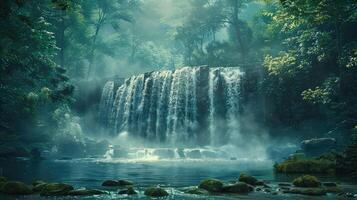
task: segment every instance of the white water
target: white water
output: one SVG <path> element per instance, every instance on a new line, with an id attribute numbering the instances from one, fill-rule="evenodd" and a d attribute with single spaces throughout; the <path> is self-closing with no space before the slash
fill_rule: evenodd
<path id="1" fill-rule="evenodd" d="M 232 138 L 239 138 L 239 120 L 241 71 L 237 68 L 184 67 L 173 71 L 159 71 L 138 75 L 127 79 L 124 84 L 119 87 L 115 90 L 114 83 L 110 81 L 104 86 L 100 108 L 100 116 L 102 123 L 108 127 L 111 135 L 118 135 L 123 132 L 127 132 L 129 136 L 172 146 L 191 146 L 201 145 L 220 146 L 228 144 Z"/>

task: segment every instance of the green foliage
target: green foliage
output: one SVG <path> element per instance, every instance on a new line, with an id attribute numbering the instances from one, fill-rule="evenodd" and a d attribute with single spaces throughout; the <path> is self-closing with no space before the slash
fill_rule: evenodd
<path id="1" fill-rule="evenodd" d="M 61 94 L 65 88 L 70 87 L 63 78 L 64 76 L 55 62 L 55 58 L 57 49 L 55 35 L 52 31 L 53 25 L 49 23 L 50 19 L 48 12 L 52 12 L 51 1 L 28 1 L 20 3 L 15 3 L 12 1 L 3 1 L 2 7 L 6 12 L 2 13 L 0 23 L 1 28 L 0 35 L 0 72 L 1 76 L 0 81 L 0 93 L 2 94 L 0 98 L 0 109 L 2 114 L 0 120 L 0 129 L 3 134 L 23 134 L 35 129 L 39 119 L 40 109 L 45 108 L 40 112 L 50 113 L 54 102 L 66 102 L 71 94 L 71 91 Z"/>
<path id="2" fill-rule="evenodd" d="M 298 187 L 317 187 L 321 185 L 321 182 L 314 176 L 308 175 L 304 175 L 302 176 L 301 176 L 293 180 L 293 185 L 297 186 Z"/>
<path id="3" fill-rule="evenodd" d="M 298 158 L 294 157 L 286 160 L 280 163 L 275 164 L 274 167 L 276 172 L 281 173 L 303 173 L 324 174 L 328 174 L 333 173 L 335 172 L 336 164 L 336 159 L 335 157 L 331 158 L 329 157 L 313 158 Z"/>

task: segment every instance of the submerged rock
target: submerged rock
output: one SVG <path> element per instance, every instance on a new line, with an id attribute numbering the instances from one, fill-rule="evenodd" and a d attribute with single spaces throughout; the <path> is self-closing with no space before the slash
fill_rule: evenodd
<path id="1" fill-rule="evenodd" d="M 2 185 L 1 190 L 2 193 L 13 195 L 27 195 L 32 193 L 30 187 L 25 184 L 21 182 L 9 181 L 11 182 L 6 182 Z"/>
<path id="2" fill-rule="evenodd" d="M 102 185 L 102 186 L 113 187 L 118 187 L 123 186 L 134 185 L 134 183 L 130 181 L 126 180 L 107 180 L 103 182 Z"/>
<path id="3" fill-rule="evenodd" d="M 151 188 L 147 188 L 144 193 L 146 196 L 155 197 L 163 197 L 169 195 L 166 191 L 166 190 L 163 189 L 159 187 L 149 187 Z"/>
<path id="4" fill-rule="evenodd" d="M 74 189 L 73 186 L 67 184 L 59 183 L 48 183 L 50 184 L 45 184 L 45 185 L 42 189 L 40 193 L 41 196 L 62 196 L 66 195 L 71 191 Z"/>
<path id="5" fill-rule="evenodd" d="M 223 186 L 222 191 L 226 193 L 236 193 L 240 194 L 244 193 L 248 193 L 252 191 L 253 191 L 253 187 L 243 182 L 237 182 L 239 183 L 231 184 Z"/>
<path id="6" fill-rule="evenodd" d="M 106 192 L 100 190 L 94 189 L 79 189 L 77 190 L 72 190 L 67 193 L 67 195 L 74 196 L 80 196 L 95 195 L 106 194 Z"/>
<path id="7" fill-rule="evenodd" d="M 314 176 L 308 175 L 305 175 L 301 176 L 293 180 L 293 185 L 299 187 L 319 187 L 321 184 L 320 180 L 319 182 L 318 179 Z"/>
<path id="8" fill-rule="evenodd" d="M 198 187 L 202 189 L 204 189 L 210 192 L 221 192 L 223 188 L 223 182 L 219 181 L 221 180 L 213 179 L 206 179 L 204 180 L 200 183 Z"/>
<path id="9" fill-rule="evenodd" d="M 240 182 L 242 182 L 252 185 L 256 185 L 256 184 L 258 181 L 255 177 L 242 173 L 241 172 L 239 179 Z"/>
<path id="10" fill-rule="evenodd" d="M 326 182 L 322 184 L 324 185 L 322 186 L 329 187 L 337 187 L 337 184 L 333 182 Z"/>
<path id="11" fill-rule="evenodd" d="M 326 195 L 326 190 L 319 188 L 312 188 L 306 189 L 298 188 L 294 188 L 292 189 L 283 191 L 283 193 L 299 194 L 313 196 L 321 196 Z"/>
<path id="12" fill-rule="evenodd" d="M 208 191 L 204 189 L 199 188 L 196 186 L 191 186 L 193 187 L 189 187 L 181 189 L 181 191 L 183 191 L 185 193 L 190 194 L 203 195 L 207 195 L 208 193 Z"/>
<path id="13" fill-rule="evenodd" d="M 133 195 L 137 194 L 137 193 L 134 189 L 133 187 L 129 187 L 126 189 L 122 190 L 118 192 L 118 194 L 122 194 Z"/>

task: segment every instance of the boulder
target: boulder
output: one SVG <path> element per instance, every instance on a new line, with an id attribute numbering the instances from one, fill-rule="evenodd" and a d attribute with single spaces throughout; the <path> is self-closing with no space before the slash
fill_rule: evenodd
<path id="1" fill-rule="evenodd" d="M 256 184 L 258 181 L 255 177 L 248 175 L 244 173 L 241 173 L 239 179 L 240 182 L 242 182 L 252 185 L 256 185 Z"/>
<path id="2" fill-rule="evenodd" d="M 253 187 L 243 182 L 237 182 L 237 183 L 226 185 L 224 185 L 222 191 L 226 193 L 236 193 L 241 194 L 248 193 L 252 191 L 253 191 Z"/>
<path id="3" fill-rule="evenodd" d="M 67 193 L 67 195 L 74 196 L 84 196 L 95 195 L 106 194 L 106 192 L 100 190 L 94 189 L 79 189 L 77 190 L 72 190 Z"/>
<path id="4" fill-rule="evenodd" d="M 318 187 L 322 184 L 321 183 L 315 176 L 308 175 L 305 175 L 301 176 L 293 180 L 293 185 L 299 187 Z"/>
<path id="5" fill-rule="evenodd" d="M 190 194 L 203 195 L 207 195 L 208 193 L 208 191 L 204 189 L 198 188 L 197 186 L 193 186 L 191 187 L 187 187 L 180 190 L 183 191 L 185 193 Z"/>
<path id="6" fill-rule="evenodd" d="M 166 192 L 167 191 L 159 187 L 150 187 L 148 188 L 144 191 L 144 193 L 146 196 L 155 197 L 162 197 L 170 195 Z"/>
<path id="7" fill-rule="evenodd" d="M 46 182 L 39 180 L 35 180 L 37 181 L 33 181 L 32 186 L 36 186 L 42 184 L 46 184 Z"/>
<path id="8" fill-rule="evenodd" d="M 198 187 L 202 189 L 204 189 L 210 192 L 221 192 L 223 188 L 224 183 L 219 180 L 215 179 L 206 179 L 204 180 L 200 183 Z"/>
<path id="9" fill-rule="evenodd" d="M 312 188 L 306 189 L 298 188 L 294 188 L 292 189 L 283 191 L 283 193 L 299 194 L 313 196 L 321 196 L 326 195 L 326 190 L 319 188 Z"/>
<path id="10" fill-rule="evenodd" d="M 119 186 L 123 186 L 134 185 L 134 183 L 133 182 L 128 180 L 121 179 L 119 180 L 118 181 Z"/>
<path id="11" fill-rule="evenodd" d="M 25 184 L 21 182 L 9 181 L 10 182 L 6 182 L 2 185 L 1 190 L 2 193 L 13 195 L 28 195 L 32 193 L 30 187 Z"/>
<path id="12" fill-rule="evenodd" d="M 36 193 L 39 192 L 41 192 L 43 189 L 47 184 L 48 183 L 41 183 L 39 184 L 38 184 L 34 186 L 33 185 L 32 191 Z"/>
<path id="13" fill-rule="evenodd" d="M 322 186 L 329 187 L 337 187 L 337 184 L 333 182 L 326 182 L 322 184 L 324 185 Z"/>
<path id="14" fill-rule="evenodd" d="M 134 183 L 128 180 L 107 180 L 103 182 L 102 185 L 102 186 L 113 187 L 119 187 L 123 186 L 134 185 Z"/>
<path id="15" fill-rule="evenodd" d="M 40 193 L 41 196 L 62 196 L 66 195 L 71 191 L 74 189 L 73 186 L 67 184 L 59 183 L 48 183 L 50 184 L 45 184 L 45 185 L 42 189 Z"/>
<path id="16" fill-rule="evenodd" d="M 134 195 L 138 193 L 132 188 L 134 187 L 128 187 L 127 189 L 121 190 L 117 193 L 120 194 L 121 194 Z"/>
<path id="17" fill-rule="evenodd" d="M 102 184 L 102 186 L 111 187 L 119 186 L 119 185 L 118 181 L 114 180 L 105 180 Z"/>

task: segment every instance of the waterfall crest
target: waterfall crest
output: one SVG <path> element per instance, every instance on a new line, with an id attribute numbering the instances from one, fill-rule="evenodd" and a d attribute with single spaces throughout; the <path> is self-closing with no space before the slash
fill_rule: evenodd
<path id="1" fill-rule="evenodd" d="M 130 136 L 142 138 L 146 140 L 171 145 L 210 145 L 215 146 L 227 144 L 239 131 L 239 122 L 241 83 L 242 72 L 237 68 L 184 67 L 174 70 L 156 71 L 135 76 L 128 78 L 123 85 L 114 88 L 114 82 L 110 81 L 106 83 L 103 89 L 100 106 L 99 117 L 101 122 L 109 131 L 112 135 L 116 135 L 122 132 L 128 132 Z"/>

